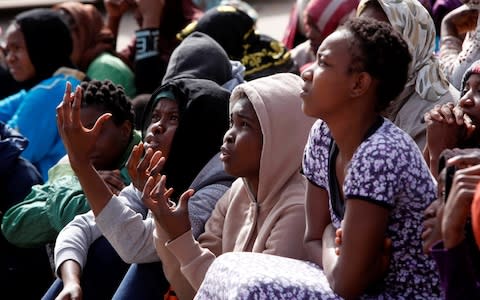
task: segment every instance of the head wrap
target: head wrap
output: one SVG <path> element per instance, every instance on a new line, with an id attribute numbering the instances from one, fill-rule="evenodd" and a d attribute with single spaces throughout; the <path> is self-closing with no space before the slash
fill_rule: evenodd
<path id="1" fill-rule="evenodd" d="M 36 83 L 52 76 L 56 70 L 62 67 L 73 67 L 70 58 L 72 50 L 72 41 L 69 28 L 65 21 L 59 12 L 43 8 L 25 11 L 16 16 L 14 21 L 18 26 L 23 34 L 30 59 L 35 69 L 36 75 L 34 81 Z"/>
<path id="2" fill-rule="evenodd" d="M 230 5 L 216 7 L 207 11 L 198 21 L 189 25 L 178 34 L 178 38 L 182 39 L 195 31 L 201 32 L 208 35 L 221 45 L 231 60 L 236 60 L 241 62 L 246 68 L 245 75 L 245 81 L 279 72 L 289 72 L 293 66 L 293 62 L 290 53 L 282 43 L 266 35 L 256 33 L 254 26 L 255 22 L 248 14 Z"/>
<path id="3" fill-rule="evenodd" d="M 461 86 L 460 93 L 461 91 L 461 96 L 462 96 L 466 93 L 464 89 L 465 89 L 465 85 L 467 81 L 472 74 L 480 74 L 480 60 L 477 60 L 467 69 L 463 76 Z"/>
<path id="4" fill-rule="evenodd" d="M 316 25 L 316 29 L 320 32 L 323 37 L 325 37 L 332 33 L 339 25 L 343 18 L 356 10 L 359 0 L 312 0 L 308 5 L 305 10 L 305 14 L 310 17 L 314 21 Z"/>
<path id="5" fill-rule="evenodd" d="M 401 33 L 409 48 L 412 59 L 409 69 L 409 78 L 405 87 L 414 86 L 416 92 L 424 99 L 430 101 L 436 101 L 442 96 L 448 92 L 449 87 L 449 83 L 441 71 L 439 65 L 438 61 L 434 54 L 435 44 L 435 29 L 433 21 L 425 7 L 420 4 L 417 0 L 361 0 L 357 10 L 357 15 L 361 14 L 369 2 L 375 1 L 379 3 L 393 28 Z"/>
<path id="6" fill-rule="evenodd" d="M 80 69 L 85 71 L 93 60 L 100 54 L 104 52 L 114 52 L 115 37 L 109 28 L 105 26 L 102 16 L 98 10 L 93 5 L 76 2 L 65 2 L 55 6 L 54 9 L 63 10 L 72 18 L 71 30 L 77 32 L 78 40 L 75 46 L 81 55 L 78 62 L 75 62 Z"/>

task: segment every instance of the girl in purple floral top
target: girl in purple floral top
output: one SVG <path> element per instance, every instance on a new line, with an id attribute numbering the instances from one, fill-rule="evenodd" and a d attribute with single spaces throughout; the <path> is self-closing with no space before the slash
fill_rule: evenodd
<path id="1" fill-rule="evenodd" d="M 320 119 L 313 126 L 304 152 L 303 172 L 308 180 L 306 195 L 306 227 L 305 242 L 310 262 L 252 253 L 228 253 L 221 256 L 211 265 L 195 299 L 340 299 L 436 299 L 440 298 L 439 280 L 433 260 L 422 252 L 421 229 L 424 208 L 435 199 L 435 184 L 419 149 L 409 135 L 381 116 L 380 112 L 402 91 L 407 79 L 408 65 L 411 59 L 407 46 L 402 39 L 388 24 L 373 20 L 359 18 L 347 22 L 324 40 L 318 50 L 316 62 L 301 75 L 305 82 L 302 94 L 302 108 L 305 114 Z"/>
<path id="2" fill-rule="evenodd" d="M 421 252 L 421 226 L 424 208 L 435 199 L 435 185 L 420 151 L 412 139 L 388 120 L 381 117 L 380 113 L 402 90 L 407 78 L 407 69 L 410 58 L 406 44 L 390 27 L 373 20 L 359 19 L 348 23 L 325 40 L 319 49 L 316 63 L 302 74 L 305 84 L 302 96 L 304 113 L 319 118 L 312 128 L 305 152 L 302 170 L 309 181 L 307 189 L 307 227 L 305 240 L 310 253 L 310 259 L 322 267 L 332 292 L 346 298 L 368 297 L 381 298 L 440 298 L 440 290 L 434 262 Z"/>

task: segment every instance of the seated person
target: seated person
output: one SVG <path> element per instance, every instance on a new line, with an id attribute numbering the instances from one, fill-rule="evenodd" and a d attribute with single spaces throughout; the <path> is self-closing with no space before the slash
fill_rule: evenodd
<path id="1" fill-rule="evenodd" d="M 22 201 L 5 212 L 2 224 L 2 231 L 10 243 L 20 247 L 37 247 L 54 242 L 58 234 L 76 215 L 84 213 L 90 210 L 86 197 L 78 180 L 68 161 L 68 157 L 65 157 L 49 170 L 49 179 L 46 183 L 35 185 Z M 116 194 L 131 182 L 125 165 L 132 149 L 140 140 L 140 136 L 133 130 L 134 116 L 129 99 L 126 96 L 122 87 L 114 85 L 111 81 L 94 81 L 84 82 L 80 85 L 84 90 L 81 108 L 81 116 L 83 124 L 88 128 L 92 127 L 99 116 L 105 113 L 112 113 L 112 120 L 98 138 L 92 155 L 94 164 L 112 192 Z"/>
<path id="2" fill-rule="evenodd" d="M 463 77 L 461 89 L 461 96 L 457 104 L 449 103 L 434 108 L 425 114 L 424 118 L 427 125 L 427 143 L 424 155 L 432 173 L 436 177 L 438 174 L 438 160 L 441 152 L 446 149 L 461 148 L 476 148 L 480 146 L 480 131 L 478 130 L 480 125 L 480 107 L 479 103 L 480 95 L 479 89 L 480 85 L 480 59 L 468 68 Z"/>
<path id="3" fill-rule="evenodd" d="M 221 298 L 227 295 L 233 299 L 281 298 L 296 299 L 439 299 L 441 295 L 434 261 L 421 252 L 421 226 L 424 208 L 435 199 L 435 184 L 418 148 L 410 136 L 381 115 L 381 111 L 401 93 L 408 77 L 408 69 L 411 58 L 407 45 L 398 32 L 392 30 L 390 25 L 368 18 L 355 18 L 348 21 L 323 41 L 319 48 L 316 62 L 303 72 L 302 110 L 305 114 L 319 119 L 312 126 L 303 157 L 303 173 L 308 180 L 306 194 L 306 220 L 305 243 L 309 262 L 256 254 L 235 254 L 223 255 L 211 266 L 197 295 L 198 299 L 207 299 L 211 295 Z M 183 269 L 196 267 L 191 263 Z M 167 247 L 176 242 L 168 242 Z"/>
<path id="4" fill-rule="evenodd" d="M 433 21 L 427 10 L 416 0 L 361 0 L 357 10 L 357 15 L 361 17 L 367 17 L 382 21 L 391 25 L 395 31 L 399 32 L 407 43 L 412 59 L 409 69 L 408 80 L 402 92 L 382 114 L 388 118 L 396 125 L 409 134 L 415 141 L 420 149 L 424 149 L 426 142 L 426 126 L 423 120 L 424 114 L 436 105 L 458 101 L 458 91 L 447 80 L 440 69 L 438 60 L 434 54 L 435 42 L 435 33 Z"/>
<path id="5" fill-rule="evenodd" d="M 21 249 L 14 246 L 7 242 L 4 236 L 0 232 L 0 278 L 2 278 L 2 292 L 6 295 L 15 295 L 20 298 L 25 299 L 38 299 L 43 291 L 52 279 L 51 271 L 47 255 L 44 248 L 26 249 Z M 35 167 L 29 162 L 20 156 L 22 152 L 28 144 L 28 140 L 17 132 L 0 121 L 0 159 L 2 163 L 0 165 L 0 222 L 6 211 L 12 206 L 23 200 L 26 195 L 30 192 L 32 185 L 38 184 L 42 184 L 42 178 Z M 29 288 L 25 290 L 24 285 L 25 282 L 30 282 Z"/>
<path id="6" fill-rule="evenodd" d="M 60 13 L 47 9 L 33 9 L 18 14 L 6 31 L 6 60 L 10 72 L 16 81 L 20 82 L 27 88 L 0 101 L 0 120 L 23 135 L 29 140 L 29 144 L 21 155 L 28 160 L 38 169 L 44 181 L 48 180 L 48 170 L 62 158 L 66 153 L 56 125 L 55 108 L 62 100 L 64 88 L 68 80 L 75 88 L 85 76 L 82 72 L 74 69 L 70 57 L 72 50 L 72 41 L 69 29 Z"/>
<path id="7" fill-rule="evenodd" d="M 59 293 L 66 294 L 81 291 L 86 295 L 101 293 L 110 299 L 123 276 L 112 272 L 94 286 L 90 284 L 98 275 L 110 272 L 94 265 L 98 261 L 108 261 L 106 257 L 95 257 L 90 254 L 95 251 L 96 244 L 103 233 L 113 247 L 111 256 L 118 255 L 126 262 L 139 264 L 154 263 L 148 282 L 156 282 L 154 286 L 149 285 L 162 296 L 168 286 L 153 243 L 153 219 L 147 216 L 147 209 L 142 202 L 141 193 L 150 159 L 159 160 L 161 155 L 152 156 L 157 149 L 164 155 L 162 173 L 169 175 L 169 185 L 176 191 L 172 199 L 190 186 L 198 190 L 197 196 L 192 198 L 190 203 L 192 228 L 197 236 L 203 231 L 204 225 L 217 201 L 229 187 L 232 177 L 225 174 L 217 157 L 212 160 L 212 156 L 218 153 L 224 132 L 228 129 L 228 100 L 230 92 L 220 87 L 232 80 L 231 66 L 225 51 L 212 39 L 203 33 L 194 33 L 185 39 L 172 54 L 163 83 L 152 96 L 146 107 L 143 122 L 143 133 L 144 143 L 134 147 L 129 165 L 129 172 L 132 177 L 133 184 L 126 187 L 117 198 L 111 194 L 98 206 L 98 202 L 90 203 L 93 211 L 77 217 L 61 231 L 57 239 L 55 253 L 57 271 L 61 279 L 66 280 L 63 289 L 61 280 L 56 281 L 45 298 L 52 299 Z M 140 277 L 140 282 L 146 286 L 145 278 Z M 89 201 L 97 198 L 86 195 Z M 134 294 L 138 296 L 139 290 L 133 289 Z M 78 279 L 80 286 L 72 278 Z"/>
<path id="8" fill-rule="evenodd" d="M 222 46 L 231 60 L 240 61 L 246 68 L 244 75 L 246 81 L 272 74 L 286 72 L 299 73 L 298 68 L 294 63 L 290 53 L 286 47 L 280 42 L 265 34 L 257 33 L 254 26 L 256 22 L 252 17 L 242 10 L 232 5 L 223 5 L 208 10 L 198 21 L 194 21 L 182 30 L 177 36 L 181 39 L 196 31 L 204 33 L 210 36 Z M 223 28 L 229 28 L 228 32 Z"/>
<path id="9" fill-rule="evenodd" d="M 480 6 L 478 1 L 464 0 L 465 4 L 449 12 L 443 19 L 441 23 L 440 44 L 439 56 L 442 70 L 452 84 L 458 89 L 460 88 L 462 77 L 468 67 L 474 62 L 480 58 L 480 24 L 478 22 Z"/>
<path id="10" fill-rule="evenodd" d="M 162 82 L 170 56 L 175 48 L 179 45 L 180 41 L 176 38 L 176 34 L 181 31 L 184 27 L 201 16 L 202 12 L 192 2 L 192 0 L 157 0 L 153 1 L 149 0 L 103 0 L 107 18 L 106 23 L 112 32 L 116 41 L 120 24 L 123 16 L 129 11 L 134 15 L 139 28 L 135 31 L 130 43 L 123 49 L 119 50 L 119 54 L 133 68 L 135 75 L 135 84 L 137 94 L 151 94 Z"/>
<path id="11" fill-rule="evenodd" d="M 303 13 L 304 15 L 305 28 L 307 40 L 291 50 L 293 60 L 302 72 L 311 64 L 315 62 L 318 48 L 322 41 L 340 25 L 350 17 L 355 15 L 355 12 L 360 0 L 311 0 L 308 4 Z"/>
<path id="12" fill-rule="evenodd" d="M 477 299 L 480 295 L 480 271 L 478 267 L 480 262 L 480 252 L 476 242 L 474 232 L 479 221 L 478 209 L 480 174 L 480 151 L 477 147 L 468 149 L 448 149 L 442 152 L 441 156 L 443 163 L 439 164 L 440 174 L 438 180 L 438 199 L 425 210 L 424 231 L 422 235 L 424 242 L 424 251 L 431 254 L 437 264 L 445 299 Z"/>
<path id="13" fill-rule="evenodd" d="M 133 72 L 128 65 L 120 59 L 116 53 L 115 47 L 116 43 L 113 34 L 109 28 L 104 24 L 103 17 L 98 9 L 94 6 L 90 4 L 83 4 L 78 2 L 68 1 L 54 6 L 53 9 L 60 11 L 65 17 L 70 28 L 73 41 L 72 62 L 91 79 L 100 80 L 110 80 L 115 84 L 122 86 L 125 90 L 126 95 L 131 98 L 135 96 L 136 92 Z"/>

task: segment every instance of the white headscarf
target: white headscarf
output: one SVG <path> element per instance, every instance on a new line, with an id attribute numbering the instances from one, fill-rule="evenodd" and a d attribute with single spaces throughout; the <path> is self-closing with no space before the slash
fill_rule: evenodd
<path id="1" fill-rule="evenodd" d="M 365 8 L 367 3 L 377 1 L 383 9 L 390 23 L 394 29 L 401 33 L 409 48 L 412 59 L 409 69 L 409 77 L 405 88 L 415 85 L 415 91 L 424 99 L 430 101 L 436 101 L 449 91 L 449 82 L 441 71 L 439 65 L 438 61 L 434 53 L 435 45 L 435 27 L 433 21 L 428 12 L 422 4 L 416 0 L 362 0 L 359 5 L 357 11 L 357 15 L 361 14 Z"/>

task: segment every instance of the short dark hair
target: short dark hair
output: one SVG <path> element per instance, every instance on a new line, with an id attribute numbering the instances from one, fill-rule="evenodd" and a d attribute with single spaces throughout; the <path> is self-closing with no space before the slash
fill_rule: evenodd
<path id="1" fill-rule="evenodd" d="M 350 72 L 360 72 L 365 71 L 378 81 L 376 110 L 380 112 L 387 108 L 391 101 L 395 99 L 403 90 L 408 78 L 409 63 L 411 62 L 411 56 L 409 52 L 408 46 L 399 33 L 394 30 L 390 24 L 369 18 L 354 18 L 343 24 L 341 28 L 351 32 L 354 37 L 351 42 L 350 49 L 352 53 L 352 58 Z"/>
<path id="2" fill-rule="evenodd" d="M 123 87 L 119 85 L 116 85 L 109 80 L 93 80 L 82 82 L 80 86 L 82 87 L 83 91 L 82 107 L 93 106 L 99 106 L 106 112 L 112 113 L 112 120 L 117 126 L 128 120 L 134 125 L 134 114 L 130 100 L 126 95 Z"/>

